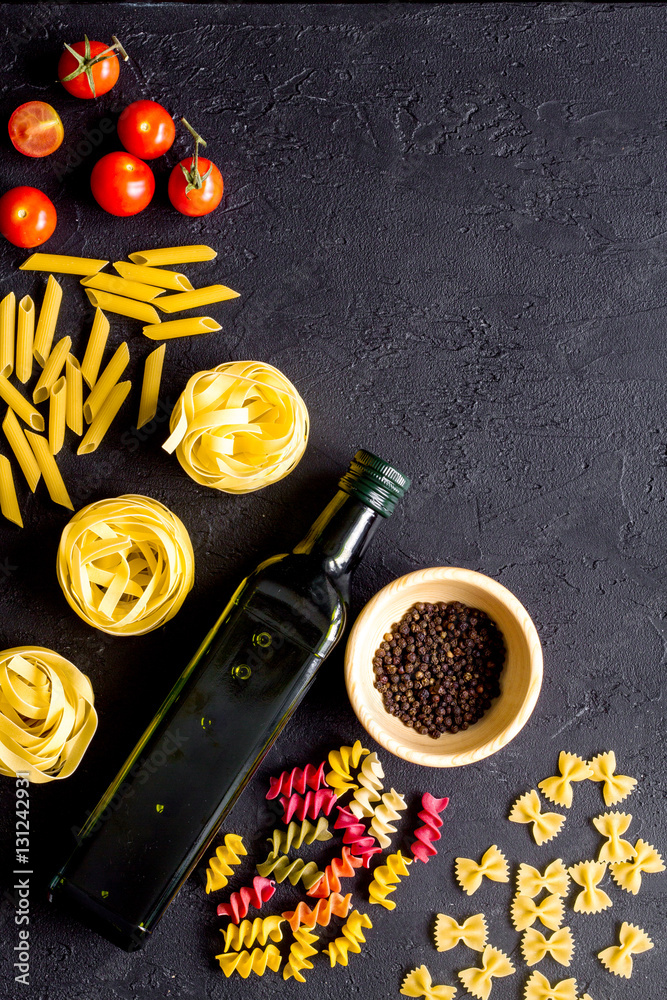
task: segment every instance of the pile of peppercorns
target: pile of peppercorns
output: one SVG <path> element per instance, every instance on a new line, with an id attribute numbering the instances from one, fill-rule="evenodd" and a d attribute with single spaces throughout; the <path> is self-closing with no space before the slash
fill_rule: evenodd
<path id="1" fill-rule="evenodd" d="M 477 722 L 500 693 L 499 678 L 505 661 L 505 647 L 502 634 L 486 613 L 458 602 L 446 603 L 415 603 L 385 635 L 373 658 L 374 685 L 382 696 L 385 709 L 414 731 L 436 739 L 444 733 L 456 733 Z"/>

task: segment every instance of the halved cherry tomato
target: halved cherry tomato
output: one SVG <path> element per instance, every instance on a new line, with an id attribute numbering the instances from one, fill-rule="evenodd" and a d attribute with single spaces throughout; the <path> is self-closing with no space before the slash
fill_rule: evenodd
<path id="1" fill-rule="evenodd" d="M 175 137 L 175 126 L 172 118 L 163 106 L 156 102 L 148 100 L 139 100 L 131 104 L 121 113 L 118 123 L 118 137 L 127 151 L 142 159 L 152 159 L 160 156 L 171 148 Z"/>
<path id="2" fill-rule="evenodd" d="M 131 154 L 124 152 L 113 152 L 104 156 L 95 164 L 91 176 L 91 188 L 94 198 L 103 209 L 112 215 L 125 217 L 135 215 L 142 211 L 150 202 L 155 189 L 154 175 L 146 163 Z"/>
<path id="3" fill-rule="evenodd" d="M 18 186 L 6 192 L 0 199 L 0 233 L 15 246 L 30 248 L 41 245 L 48 240 L 55 230 L 57 219 L 56 209 L 51 201 L 42 191 L 30 186 Z"/>
<path id="4" fill-rule="evenodd" d="M 42 157 L 52 154 L 61 144 L 64 137 L 64 131 L 61 119 L 53 107 L 41 101 L 30 101 L 16 108 L 9 121 L 8 128 L 10 139 L 17 150 L 28 157 Z"/>
<path id="5" fill-rule="evenodd" d="M 58 65 L 58 78 L 68 92 L 74 96 L 86 99 L 94 98 L 109 92 L 117 81 L 119 74 L 119 63 L 114 51 L 119 51 L 127 62 L 128 57 L 118 40 L 113 36 L 113 44 L 109 45 L 96 41 L 90 41 L 85 35 L 84 40 L 71 46 L 64 42 L 66 50 L 60 58 Z"/>
<path id="6" fill-rule="evenodd" d="M 208 214 L 218 206 L 222 198 L 224 186 L 223 179 L 217 167 L 209 160 L 198 157 L 199 144 L 206 146 L 206 142 L 198 135 L 185 119 L 180 119 L 195 139 L 195 151 L 193 157 L 183 160 L 172 169 L 168 184 L 168 195 L 173 206 L 182 214 L 193 217 Z"/>

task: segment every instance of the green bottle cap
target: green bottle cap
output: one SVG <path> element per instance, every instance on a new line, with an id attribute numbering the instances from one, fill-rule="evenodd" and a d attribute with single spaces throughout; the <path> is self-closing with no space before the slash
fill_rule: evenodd
<path id="1" fill-rule="evenodd" d="M 411 481 L 397 469 L 377 456 L 365 450 L 358 450 L 347 472 L 339 482 L 339 488 L 362 502 L 383 516 L 390 517 L 396 505 L 410 487 Z"/>

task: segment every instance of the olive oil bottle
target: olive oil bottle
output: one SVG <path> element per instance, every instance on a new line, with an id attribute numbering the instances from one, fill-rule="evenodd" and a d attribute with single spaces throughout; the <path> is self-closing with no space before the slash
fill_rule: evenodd
<path id="1" fill-rule="evenodd" d="M 50 898 L 60 898 L 80 919 L 129 952 L 142 947 L 169 903 L 201 857 L 220 824 L 305 693 L 326 656 L 332 651 L 345 626 L 350 578 L 382 518 L 389 517 L 411 482 L 400 471 L 363 449 L 356 454 L 334 497 L 292 552 L 267 559 L 242 582 L 79 833 L 75 850 L 51 882 Z"/>

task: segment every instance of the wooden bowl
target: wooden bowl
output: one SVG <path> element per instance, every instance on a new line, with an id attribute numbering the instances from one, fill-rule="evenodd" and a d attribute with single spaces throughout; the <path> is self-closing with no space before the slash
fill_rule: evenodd
<path id="1" fill-rule="evenodd" d="M 436 567 L 421 570 L 402 576 L 380 590 L 362 610 L 350 634 L 345 655 L 345 679 L 351 704 L 360 722 L 375 741 L 392 753 L 413 763 L 436 767 L 453 767 L 473 763 L 491 755 L 509 743 L 527 722 L 535 706 L 542 682 L 543 664 L 541 645 L 536 629 L 525 608 L 505 587 L 483 574 L 460 568 Z M 385 710 L 380 694 L 374 687 L 373 657 L 385 633 L 416 602 L 434 603 L 459 601 L 485 612 L 495 621 L 505 640 L 506 658 L 500 681 L 501 692 L 481 719 L 464 731 L 443 734 L 437 739 L 418 734 Z"/>

